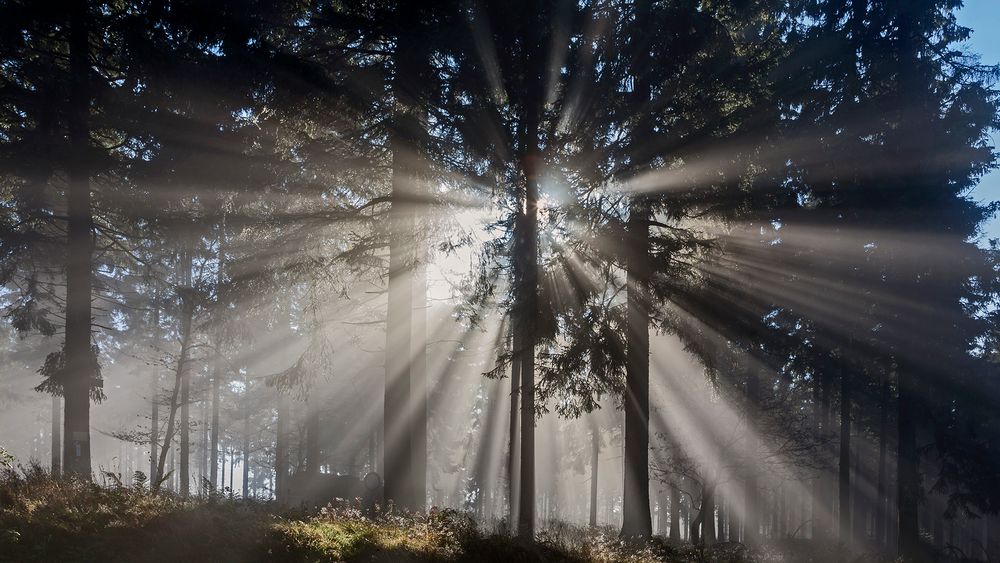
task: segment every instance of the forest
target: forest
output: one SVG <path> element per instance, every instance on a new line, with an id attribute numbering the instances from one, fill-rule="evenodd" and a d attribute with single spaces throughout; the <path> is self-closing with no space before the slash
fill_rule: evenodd
<path id="1" fill-rule="evenodd" d="M 378 561 L 955 562 L 1000 560 L 1000 243 L 989 226 L 1000 206 L 972 192 L 999 161 L 990 137 L 1000 128 L 1000 71 L 967 46 L 973 30 L 958 23 L 963 0 L 0 0 L 0 561 Z"/>

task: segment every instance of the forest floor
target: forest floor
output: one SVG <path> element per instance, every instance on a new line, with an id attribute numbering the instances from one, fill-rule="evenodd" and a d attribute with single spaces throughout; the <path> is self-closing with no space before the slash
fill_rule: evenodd
<path id="1" fill-rule="evenodd" d="M 428 561 L 471 562 L 526 562 L 541 561 L 582 562 L 704 562 L 723 563 L 779 561 L 875 561 L 864 557 L 843 559 L 813 545 L 790 544 L 777 551 L 749 553 L 740 544 L 721 544 L 707 550 L 655 540 L 638 545 L 619 541 L 610 530 L 595 532 L 568 525 L 540 534 L 537 540 L 527 545 L 502 532 L 482 532 L 469 517 L 453 511 L 437 511 L 421 517 L 384 515 L 373 519 L 351 509 L 327 510 L 316 513 L 277 511 L 272 503 L 217 498 L 185 500 L 170 494 L 151 494 L 146 487 L 116 485 L 104 486 L 82 481 L 52 479 L 39 467 L 19 471 L 5 470 L 0 475 L 0 561 L 123 562 L 320 562 L 325 561 L 408 562 Z"/>

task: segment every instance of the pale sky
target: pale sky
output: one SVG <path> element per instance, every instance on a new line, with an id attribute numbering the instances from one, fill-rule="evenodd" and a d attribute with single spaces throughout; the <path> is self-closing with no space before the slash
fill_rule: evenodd
<path id="1" fill-rule="evenodd" d="M 983 64 L 1000 64 L 1000 0 L 965 0 L 965 6 L 959 13 L 959 23 L 973 30 L 973 34 L 968 44 L 969 50 L 981 55 Z M 996 170 L 982 179 L 972 195 L 982 201 L 1000 200 L 1000 170 Z M 1000 218 L 995 218 L 985 227 L 985 236 L 1000 238 Z M 1000 142 L 1000 134 L 993 132 L 993 143 L 995 147 Z"/>

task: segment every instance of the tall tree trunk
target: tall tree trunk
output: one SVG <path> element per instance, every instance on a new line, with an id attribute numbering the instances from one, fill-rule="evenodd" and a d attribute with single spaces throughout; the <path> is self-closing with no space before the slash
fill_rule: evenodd
<path id="1" fill-rule="evenodd" d="M 184 370 L 181 382 L 180 405 L 180 466 L 179 470 L 180 490 L 180 495 L 185 498 L 189 496 L 190 492 L 190 383 L 190 375 L 188 370 Z"/>
<path id="2" fill-rule="evenodd" d="M 220 402 L 221 380 L 223 373 L 222 342 L 221 330 L 215 330 L 214 335 L 214 349 L 212 353 L 211 424 L 210 449 L 210 480 L 212 489 L 224 488 L 224 478 L 220 484 L 218 478 L 220 425 Z M 225 279 L 226 259 L 226 227 L 225 214 L 223 217 L 219 239 L 218 264 L 216 286 L 217 296 Z M 216 311 L 220 309 L 217 302 Z"/>
<path id="3" fill-rule="evenodd" d="M 161 446 L 159 460 L 152 481 L 154 488 L 158 487 L 164 475 L 165 464 L 168 452 L 172 452 L 171 446 L 175 431 L 177 413 L 179 405 L 183 377 L 188 368 L 190 345 L 191 327 L 194 307 L 192 296 L 186 295 L 181 298 L 182 305 L 180 322 L 181 348 L 174 375 L 174 384 L 169 406 L 168 419 L 163 442 Z"/>
<path id="4" fill-rule="evenodd" d="M 62 428 L 61 413 L 62 406 L 59 394 L 52 394 L 52 401 L 51 426 L 51 473 L 53 477 L 59 477 L 61 470 L 61 465 L 62 445 L 61 432 Z"/>
<path id="5" fill-rule="evenodd" d="M 724 501 L 717 501 L 718 511 L 718 525 L 717 538 L 719 542 L 726 542 L 728 539 L 728 531 L 727 527 L 728 519 L 727 520 L 728 513 L 726 505 Z"/>
<path id="6" fill-rule="evenodd" d="M 922 361 L 901 358 L 897 375 L 898 396 L 897 403 L 898 444 L 897 476 L 898 536 L 899 554 L 906 560 L 919 560 L 921 556 L 918 517 L 918 503 L 922 493 L 920 481 L 917 437 L 919 389 L 918 382 Z M 927 91 L 926 82 L 921 79 L 920 44 L 923 40 L 918 24 L 919 10 L 928 10 L 927 3 L 909 2 L 897 5 L 897 58 L 899 77 L 897 100 L 901 133 L 894 146 L 901 161 L 912 161 L 914 156 L 909 150 L 910 137 L 919 138 L 921 128 L 927 126 L 925 116 L 930 112 L 920 94 Z M 901 282 L 906 293 L 914 294 L 914 286 L 920 283 L 904 267 Z M 920 165 L 915 161 L 913 170 L 906 174 L 919 181 Z M 917 350 L 905 350 L 906 354 L 916 354 Z"/>
<path id="7" fill-rule="evenodd" d="M 622 508 L 623 519 L 621 537 L 648 537 L 653 534 L 650 510 L 648 457 L 649 443 L 649 351 L 650 297 L 648 293 L 651 276 L 649 227 L 652 216 L 650 204 L 645 195 L 631 197 L 626 227 L 628 244 L 626 261 L 627 305 L 626 378 L 623 404 L 624 416 L 624 482 Z M 651 87 L 646 77 L 650 62 L 649 46 L 640 38 L 636 58 L 637 68 L 634 74 L 636 103 L 640 106 L 648 104 L 651 98 Z M 636 16 L 638 21 L 651 21 L 651 5 L 649 0 L 636 0 Z M 652 135 L 652 122 L 642 117 L 633 136 L 644 141 Z M 635 154 L 637 164 L 644 167 L 649 159 L 641 150 Z"/>
<path id="8" fill-rule="evenodd" d="M 503 411 L 500 399 L 502 395 L 500 390 L 503 384 L 498 379 L 482 385 L 482 395 L 485 399 L 482 414 L 486 418 L 481 423 L 481 431 L 475 457 L 474 472 L 475 480 L 478 487 L 478 494 L 476 498 L 480 517 L 484 522 L 493 518 L 493 494 L 497 476 L 493 472 L 497 464 L 496 454 L 492 446 L 491 437 L 496 436 L 502 424 Z M 496 339 L 493 350 L 500 349 L 500 338 Z"/>
<path id="9" fill-rule="evenodd" d="M 871 505 L 870 501 L 875 492 L 872 486 L 872 476 L 869 470 L 869 463 L 873 456 L 873 449 L 870 443 L 862 435 L 861 439 L 855 440 L 854 457 L 854 473 L 852 491 L 852 500 L 853 510 L 852 514 L 853 534 L 855 541 L 868 543 L 869 539 L 868 534 L 868 524 Z"/>
<path id="10" fill-rule="evenodd" d="M 413 314 L 413 287 L 415 212 L 415 186 L 423 174 L 420 155 L 423 123 L 421 118 L 426 76 L 422 70 L 428 65 L 425 44 L 422 40 L 421 9 L 416 3 L 403 3 L 396 13 L 396 46 L 394 54 L 395 76 L 393 86 L 395 100 L 390 145 L 392 152 L 391 206 L 389 220 L 389 251 L 388 296 L 385 360 L 385 378 L 383 422 L 384 430 L 384 492 L 386 501 L 404 509 L 412 508 L 416 505 L 413 460 L 413 400 L 411 396 L 411 378 Z"/>
<path id="11" fill-rule="evenodd" d="M 630 253 L 627 263 L 627 308 L 628 330 L 625 397 L 623 405 L 624 413 L 624 464 L 623 521 L 621 533 L 622 537 L 648 537 L 652 534 L 649 500 L 648 454 L 649 446 L 648 418 L 649 414 L 649 316 L 646 290 L 650 278 L 648 249 L 650 212 L 646 202 L 640 197 L 633 198 L 627 225 Z"/>
<path id="12" fill-rule="evenodd" d="M 219 366 L 219 362 L 215 360 L 213 367 L 212 385 L 211 394 L 211 423 L 210 442 L 209 446 L 210 452 L 210 475 L 209 479 L 213 490 L 219 489 L 220 483 L 218 479 L 219 463 L 220 416 L 220 382 L 222 370 Z"/>
<path id="13" fill-rule="evenodd" d="M 316 474 L 320 473 L 321 458 L 320 437 L 320 424 L 319 407 L 316 400 L 307 400 L 306 435 L 306 472 L 312 474 Z"/>
<path id="14" fill-rule="evenodd" d="M 875 522 L 875 542 L 877 546 L 885 547 L 886 539 L 887 479 L 887 436 L 889 429 L 888 420 L 889 398 L 889 383 L 887 370 L 882 370 L 881 374 L 879 408 L 878 474 L 877 479 Z"/>
<path id="15" fill-rule="evenodd" d="M 676 541 L 680 541 L 681 537 L 680 516 L 681 492 L 675 481 L 670 481 L 670 516 L 669 539 Z"/>
<path id="16" fill-rule="evenodd" d="M 535 509 L 535 392 L 534 385 L 535 353 L 534 349 L 535 339 L 534 320 L 526 312 L 534 310 L 537 297 L 537 236 L 535 228 L 537 221 L 537 184 L 533 170 L 529 175 L 527 205 L 529 210 L 524 218 L 526 235 L 525 254 L 525 273 L 524 277 L 525 297 L 523 301 L 525 314 L 521 315 L 524 344 L 520 354 L 521 372 L 520 462 L 520 469 L 518 513 L 518 535 L 523 541 L 534 537 Z"/>
<path id="17" fill-rule="evenodd" d="M 599 431 L 596 423 L 591 426 L 591 465 L 590 478 L 591 482 L 590 493 L 590 504 L 589 525 L 594 529 L 597 525 L 597 510 L 599 466 L 599 457 L 601 444 Z"/>
<path id="18" fill-rule="evenodd" d="M 150 445 L 150 461 L 149 476 L 151 483 L 155 483 L 157 472 L 157 463 L 160 434 L 159 419 L 160 395 L 160 381 L 161 375 L 157 361 L 151 371 L 151 390 Z M 160 311 L 159 290 L 154 290 L 155 307 L 153 313 L 153 327 L 154 351 L 159 355 L 159 348 L 162 338 L 160 324 Z"/>
<path id="19" fill-rule="evenodd" d="M 249 485 L 250 445 L 250 420 L 248 407 L 246 397 L 244 397 L 243 435 L 242 454 L 242 499 L 248 499 L 250 490 Z M 247 384 L 244 393 L 245 395 L 249 387 Z M 246 382 L 249 383 L 249 377 Z"/>
<path id="20" fill-rule="evenodd" d="M 63 461 L 65 473 L 89 479 L 91 475 L 90 429 L 89 416 L 91 387 L 96 383 L 96 361 L 91 342 L 91 318 L 93 244 L 91 198 L 88 164 L 89 132 L 88 117 L 90 109 L 88 4 L 87 0 L 74 0 L 70 7 L 70 37 L 69 44 L 70 72 L 69 125 L 70 158 L 67 166 L 68 178 L 68 205 L 66 283 L 65 358 L 64 395 L 64 442 Z"/>
<path id="21" fill-rule="evenodd" d="M 290 415 L 288 397 L 279 390 L 278 397 L 276 438 L 275 443 L 275 484 L 274 488 L 276 501 L 283 504 L 286 500 L 286 487 L 288 472 L 288 419 Z"/>
<path id="22" fill-rule="evenodd" d="M 706 484 L 703 489 L 703 497 L 701 510 L 699 517 L 703 531 L 702 538 L 705 545 L 713 545 L 716 541 L 715 510 L 715 484 Z"/>
<path id="23" fill-rule="evenodd" d="M 833 492 L 834 486 L 832 472 L 832 457 L 824 447 L 822 454 L 822 462 L 820 472 L 820 480 L 821 484 L 819 500 L 821 505 L 820 518 L 818 524 L 822 537 L 833 538 Z M 833 440 L 834 436 L 832 431 L 833 425 L 832 390 L 833 382 L 831 377 L 827 372 L 820 375 L 823 436 L 824 441 Z"/>
<path id="24" fill-rule="evenodd" d="M 657 502 L 657 511 L 656 534 L 662 537 L 666 537 L 668 532 L 668 514 L 669 508 L 668 491 L 662 488 L 658 491 Z"/>
<path id="25" fill-rule="evenodd" d="M 920 545 L 918 521 L 918 500 L 921 493 L 918 463 L 919 463 L 916 433 L 915 391 L 914 374 L 911 367 L 909 371 L 900 370 L 898 377 L 898 451 L 897 474 L 898 538 L 900 555 L 909 560 L 917 560 L 920 555 Z"/>
<path id="26" fill-rule="evenodd" d="M 191 375 L 189 369 L 181 370 L 180 412 L 180 464 L 179 475 L 181 496 L 185 498 L 189 496 L 190 492 L 190 385 Z M 184 290 L 193 294 L 188 299 L 194 299 L 192 287 L 192 262 L 193 252 L 189 246 L 181 254 L 181 270 L 180 275 Z M 190 341 L 191 320 L 181 324 L 185 333 L 181 335 L 183 341 Z M 194 303 L 189 306 L 193 314 Z"/>
<path id="27" fill-rule="evenodd" d="M 199 475 L 196 481 L 196 490 L 200 497 L 205 491 L 205 486 L 208 482 L 209 444 L 209 415 L 208 411 L 209 407 L 206 401 L 202 400 L 200 403 L 200 412 L 201 434 L 202 439 L 199 458 L 200 463 L 199 468 Z"/>
<path id="28" fill-rule="evenodd" d="M 522 345 L 521 333 L 517 329 L 521 324 L 515 320 L 512 324 L 511 349 L 512 353 L 510 387 L 510 400 L 507 472 L 509 521 L 512 525 L 518 521 L 519 481 L 519 462 L 520 456 L 519 447 L 520 443 L 519 428 L 520 370 L 521 366 L 517 352 Z"/>
<path id="29" fill-rule="evenodd" d="M 518 524 L 518 537 L 524 541 L 534 538 L 535 518 L 535 394 L 534 381 L 535 371 L 536 317 L 538 305 L 538 211 L 539 190 L 538 178 L 541 161 L 539 145 L 539 132 L 543 82 L 537 25 L 529 24 L 527 28 L 524 66 L 526 74 L 523 137 L 520 144 L 524 182 L 524 211 L 520 218 L 520 229 L 516 229 L 515 236 L 520 241 L 520 287 L 517 303 L 517 313 L 523 346 L 516 352 L 515 361 L 520 360 L 521 368 L 520 470 Z"/>
<path id="30" fill-rule="evenodd" d="M 415 245 L 415 262 L 413 270 L 412 357 L 412 362 L 410 366 L 411 396 L 413 419 L 411 426 L 413 498 L 412 509 L 421 512 L 426 510 L 428 479 L 428 425 L 426 343 L 427 311 L 427 282 L 426 263 L 428 256 L 423 243 L 422 226 L 418 222 L 412 238 Z M 418 204 L 427 197 L 423 182 L 418 182 Z"/>
<path id="31" fill-rule="evenodd" d="M 760 446 L 757 434 L 757 425 L 752 423 L 756 420 L 756 413 L 760 403 L 760 387 L 759 374 L 750 369 L 747 373 L 748 414 L 747 435 L 748 443 L 747 450 L 748 462 L 745 469 L 745 525 L 744 542 L 750 544 L 757 544 L 760 540 L 760 522 L 761 510 L 759 498 L 757 459 L 758 460 Z"/>
<path id="32" fill-rule="evenodd" d="M 151 389 L 150 446 L 150 458 L 149 477 L 151 480 L 155 479 L 159 449 L 160 430 L 159 426 L 160 374 L 158 369 L 154 368 L 151 375 Z"/>
<path id="33" fill-rule="evenodd" d="M 690 520 L 688 525 L 690 542 L 695 545 L 703 545 L 703 539 L 702 530 L 706 515 L 705 508 L 706 496 L 704 487 L 702 493 L 701 506 L 696 517 Z"/>
<path id="34" fill-rule="evenodd" d="M 813 481 L 810 503 L 811 507 L 811 539 L 815 540 L 819 539 L 821 534 L 824 530 L 821 524 L 823 516 L 823 504 L 821 500 L 823 492 L 823 475 L 822 468 Z M 822 445 L 825 431 L 824 424 L 824 408 L 822 402 L 822 386 L 819 378 L 814 378 L 813 385 L 813 406 L 812 411 L 815 435 Z M 822 454 L 822 448 L 819 453 Z"/>
<path id="35" fill-rule="evenodd" d="M 851 539 L 851 438 L 851 385 L 848 369 L 842 364 L 840 378 L 840 433 L 839 456 L 839 536 L 842 543 L 850 543 Z M 845 360 L 842 353 L 840 360 L 843 364 Z"/>

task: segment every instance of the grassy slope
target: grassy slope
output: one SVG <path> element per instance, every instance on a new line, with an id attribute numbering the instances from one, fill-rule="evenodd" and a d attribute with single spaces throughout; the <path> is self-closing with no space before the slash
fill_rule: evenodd
<path id="1" fill-rule="evenodd" d="M 276 514 L 270 504 L 219 499 L 183 501 L 173 495 L 153 495 L 141 487 L 103 487 L 87 482 L 51 479 L 39 468 L 16 473 L 12 470 L 0 471 L 0 561 L 91 561 L 212 562 L 401 561 L 445 561 L 508 562 L 527 561 L 600 562 L 725 562 L 748 561 L 741 546 L 730 544 L 717 547 L 707 555 L 691 547 L 673 546 L 656 541 L 640 546 L 623 544 L 610 533 L 599 534 L 568 526 L 527 546 L 506 535 L 483 533 L 470 520 L 457 513 L 445 511 L 428 517 L 385 516 L 371 520 L 350 509 L 316 515 L 286 513 Z M 806 561 L 814 559 L 801 552 L 791 557 L 766 557 L 753 560 Z"/>

